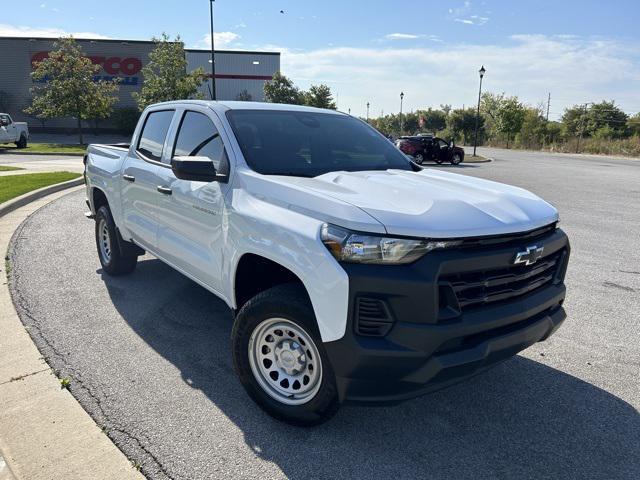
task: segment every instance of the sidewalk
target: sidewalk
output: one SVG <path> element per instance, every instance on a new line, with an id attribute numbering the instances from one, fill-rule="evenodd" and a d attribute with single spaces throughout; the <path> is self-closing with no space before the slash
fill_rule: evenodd
<path id="1" fill-rule="evenodd" d="M 9 154 L 0 154 L 0 165 L 22 168 L 24 170 L 4 171 L 0 171 L 0 176 L 56 171 L 66 171 L 82 173 L 84 168 L 82 157 L 47 156 Z"/>
<path id="2" fill-rule="evenodd" d="M 67 390 L 61 388 L 59 381 L 42 358 L 16 313 L 9 293 L 5 268 L 7 263 L 0 266 L 0 356 L 0 468 L 4 462 L 9 466 L 0 469 L 0 480 L 36 480 L 143 479 L 143 477 L 100 429 Z M 66 190 L 41 199 L 8 214 L 0 219 L 0 251 L 6 253 L 12 234 L 29 215 L 44 205 L 72 191 Z"/>

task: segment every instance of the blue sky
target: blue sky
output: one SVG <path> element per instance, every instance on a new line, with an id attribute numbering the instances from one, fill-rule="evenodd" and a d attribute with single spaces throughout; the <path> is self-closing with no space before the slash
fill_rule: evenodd
<path id="1" fill-rule="evenodd" d="M 447 103 L 458 107 L 475 103 L 477 92 L 477 70 L 483 63 L 487 70 L 484 86 L 487 90 L 517 95 L 528 104 L 535 105 L 552 95 L 551 116 L 557 118 L 567 105 L 613 98 L 630 114 L 640 111 L 640 33 L 637 27 L 640 16 L 640 1 L 512 1 L 500 0 L 435 2 L 422 0 L 366 1 L 216 0 L 215 5 L 217 47 L 233 49 L 265 49 L 282 51 L 282 71 L 305 89 L 312 83 L 328 83 L 337 95 L 339 109 L 364 115 L 366 101 L 371 103 L 372 115 L 399 110 L 399 91 L 405 92 L 405 108 L 409 110 Z M 208 43 L 208 1 L 185 0 L 181 2 L 133 1 L 22 0 L 20 9 L 4 9 L 0 24 L 0 35 L 51 36 L 71 33 L 78 37 L 99 36 L 114 38 L 147 39 L 164 31 L 173 35 L 179 34 L 189 47 L 206 47 Z"/>

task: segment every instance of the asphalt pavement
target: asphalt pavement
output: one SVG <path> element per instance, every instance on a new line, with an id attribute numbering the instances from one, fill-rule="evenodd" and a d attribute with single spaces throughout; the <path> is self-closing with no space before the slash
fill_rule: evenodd
<path id="1" fill-rule="evenodd" d="M 567 321 L 553 337 L 482 375 L 455 387 L 393 407 L 344 407 L 332 421 L 315 429 L 301 429 L 281 424 L 262 413 L 245 394 L 233 373 L 230 350 L 231 315 L 225 303 L 159 261 L 145 255 L 131 276 L 113 278 L 103 275 L 95 249 L 93 223 L 84 217 L 84 193 L 72 193 L 42 208 L 23 223 L 13 238 L 11 287 L 19 314 L 49 364 L 71 379 L 71 392 L 129 458 L 141 465 L 143 473 L 151 479 L 265 478 L 468 479 L 520 478 L 640 479 L 640 213 L 640 161 L 599 157 L 567 156 L 481 149 L 479 153 L 495 157 L 492 163 L 435 168 L 506 182 L 530 189 L 558 207 L 562 225 L 572 241 L 572 257 L 568 273 Z"/>

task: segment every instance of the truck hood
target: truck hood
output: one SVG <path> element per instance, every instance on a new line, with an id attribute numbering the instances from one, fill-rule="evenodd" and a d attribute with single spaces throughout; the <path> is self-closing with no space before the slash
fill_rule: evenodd
<path id="1" fill-rule="evenodd" d="M 528 231 L 557 221 L 558 214 L 555 208 L 537 196 L 523 189 L 495 182 L 433 169 L 426 169 L 419 172 L 399 170 L 352 172 L 332 172 L 313 178 L 287 177 L 276 177 L 278 183 L 294 185 L 357 207 L 381 223 L 389 234 L 417 237 L 446 238 L 493 235 Z"/>

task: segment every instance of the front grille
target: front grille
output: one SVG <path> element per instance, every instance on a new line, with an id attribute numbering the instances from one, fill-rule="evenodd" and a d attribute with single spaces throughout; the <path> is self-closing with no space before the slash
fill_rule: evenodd
<path id="1" fill-rule="evenodd" d="M 455 293 L 460 309 L 474 308 L 486 304 L 503 301 L 524 295 L 540 288 L 554 281 L 555 277 L 562 262 L 563 250 L 537 261 L 534 265 L 516 265 L 500 268 L 466 272 L 446 275 L 441 277 L 440 281 L 449 284 Z"/>
<path id="2" fill-rule="evenodd" d="M 386 304 L 383 300 L 372 298 L 359 297 L 356 301 L 355 322 L 355 329 L 357 334 L 367 336 L 383 336 L 387 334 L 393 325 L 393 319 Z"/>
<path id="3" fill-rule="evenodd" d="M 482 237 L 471 237 L 461 239 L 461 244 L 459 248 L 479 248 L 491 246 L 494 247 L 504 247 L 514 245 L 521 245 L 523 240 L 536 241 L 554 232 L 557 227 L 557 222 L 555 222 L 533 230 L 522 232 L 507 234 L 494 235 Z"/>

